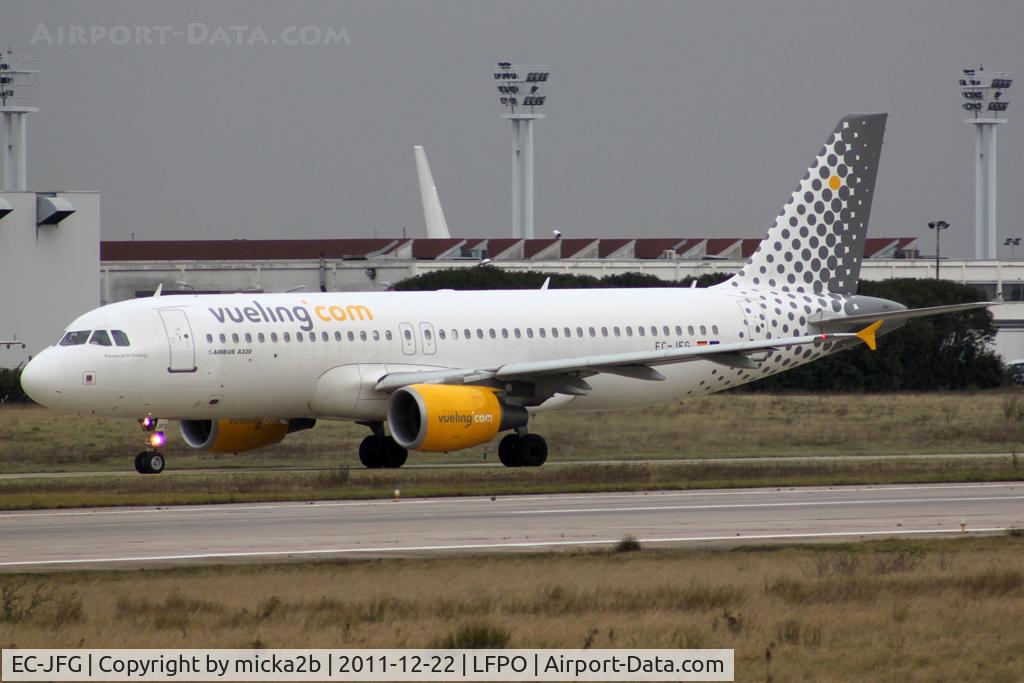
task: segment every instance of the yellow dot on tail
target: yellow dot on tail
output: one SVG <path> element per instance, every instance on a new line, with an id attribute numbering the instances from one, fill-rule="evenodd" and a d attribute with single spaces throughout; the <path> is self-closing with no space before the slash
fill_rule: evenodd
<path id="1" fill-rule="evenodd" d="M 829 179 L 829 187 L 834 191 L 838 190 L 841 185 L 841 179 L 836 175 L 832 175 Z"/>

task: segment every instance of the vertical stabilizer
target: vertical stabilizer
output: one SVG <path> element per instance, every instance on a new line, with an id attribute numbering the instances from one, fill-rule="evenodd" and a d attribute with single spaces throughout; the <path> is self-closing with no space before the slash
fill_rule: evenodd
<path id="1" fill-rule="evenodd" d="M 451 238 L 425 152 L 423 146 L 415 146 L 414 150 L 427 234 L 428 238 Z"/>
<path id="2" fill-rule="evenodd" d="M 800 292 L 856 293 L 887 115 L 883 114 L 849 115 L 840 120 L 812 162 L 766 236 L 738 274 L 723 285 L 729 287 L 741 287 Z"/>

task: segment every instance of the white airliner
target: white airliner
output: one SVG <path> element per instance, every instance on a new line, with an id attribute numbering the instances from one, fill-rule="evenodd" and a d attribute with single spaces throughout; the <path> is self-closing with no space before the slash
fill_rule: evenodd
<path id="1" fill-rule="evenodd" d="M 115 303 L 84 314 L 70 324 L 62 338 L 30 361 L 21 378 L 27 394 L 43 405 L 84 414 L 133 418 L 151 431 L 159 418 L 179 420 L 184 441 L 193 448 L 235 453 L 270 445 L 324 418 L 356 421 L 372 430 L 360 446 L 359 456 L 366 467 L 401 467 L 409 450 L 449 452 L 480 445 L 507 431 L 498 448 L 501 462 L 509 466 L 539 466 L 547 459 L 544 438 L 526 431 L 531 413 L 543 410 L 600 410 L 638 406 L 712 393 L 777 373 L 863 342 L 874 348 L 876 335 L 894 329 L 910 318 L 985 306 L 972 304 L 908 310 L 896 302 L 855 295 L 886 118 L 885 113 L 844 117 L 827 139 L 756 252 L 730 281 L 705 289 L 653 289 L 257 294 L 161 296 Z M 135 456 L 136 469 L 143 474 L 163 471 L 162 432 L 151 432 L 151 447 Z"/>

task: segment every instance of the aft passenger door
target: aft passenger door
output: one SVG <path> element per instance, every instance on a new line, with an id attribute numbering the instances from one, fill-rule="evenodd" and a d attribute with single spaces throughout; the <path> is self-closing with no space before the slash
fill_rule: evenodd
<path id="1" fill-rule="evenodd" d="M 407 355 L 411 355 L 415 354 L 416 348 L 414 330 L 412 324 L 408 323 L 399 323 L 399 334 L 401 338 L 403 354 Z"/>
<path id="2" fill-rule="evenodd" d="M 434 329 L 432 323 L 420 323 L 419 325 L 421 336 L 421 346 L 422 350 L 425 355 L 431 355 L 435 353 L 436 349 L 436 345 Z"/>
<path id="3" fill-rule="evenodd" d="M 168 371 L 173 373 L 184 372 L 196 372 L 194 341 L 192 337 L 192 331 L 185 312 L 181 310 L 161 310 L 159 312 L 167 336 L 170 356 L 169 360 Z"/>

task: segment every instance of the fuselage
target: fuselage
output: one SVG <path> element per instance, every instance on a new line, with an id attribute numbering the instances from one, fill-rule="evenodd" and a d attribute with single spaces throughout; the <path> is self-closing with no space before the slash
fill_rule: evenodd
<path id="1" fill-rule="evenodd" d="M 40 353 L 25 369 L 22 382 L 34 399 L 46 405 L 79 413 L 137 418 L 148 415 L 174 419 L 209 419 L 229 417 L 322 417 L 346 419 L 384 419 L 387 396 L 372 389 L 379 378 L 391 372 L 445 368 L 495 368 L 508 363 L 695 346 L 812 334 L 816 317 L 856 312 L 879 303 L 866 297 L 718 288 L 702 289 L 628 289 L 469 291 L 164 296 L 116 303 L 93 310 L 70 323 L 62 340 Z M 833 344 L 768 352 L 757 369 L 731 368 L 704 360 L 661 366 L 665 381 L 648 381 L 603 373 L 587 379 L 594 389 L 581 396 L 556 395 L 533 409 L 599 410 L 643 405 L 720 391 L 805 363 L 833 350 Z"/>

